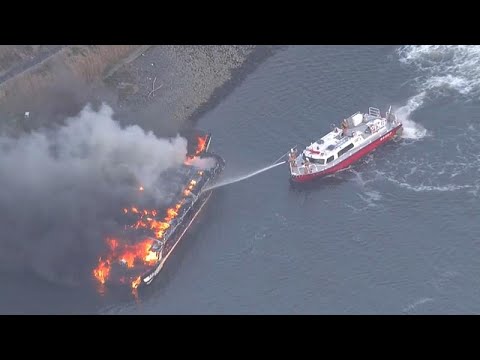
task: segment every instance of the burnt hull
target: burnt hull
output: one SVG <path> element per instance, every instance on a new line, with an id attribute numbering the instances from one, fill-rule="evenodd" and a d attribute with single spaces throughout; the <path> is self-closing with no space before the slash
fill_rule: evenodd
<path id="1" fill-rule="evenodd" d="M 187 233 L 190 228 L 201 211 L 208 202 L 213 192 L 209 191 L 204 194 L 202 194 L 186 215 L 181 224 L 176 228 L 174 233 L 166 240 L 162 254 L 162 259 L 153 268 L 141 275 L 141 282 L 139 287 L 149 285 L 161 271 L 165 263 L 173 253 L 176 247 Z"/>
<path id="2" fill-rule="evenodd" d="M 202 188 L 214 181 L 223 170 L 225 163 L 221 157 L 212 153 L 205 153 L 204 156 L 209 157 L 213 157 L 217 160 L 217 165 L 213 170 L 202 177 L 198 184 L 198 187 L 194 195 L 194 199 L 182 214 L 181 219 L 171 232 L 166 235 L 163 240 L 164 244 L 160 253 L 159 254 L 159 260 L 156 264 L 146 271 L 140 276 L 141 281 L 139 287 L 140 287 L 150 284 L 160 272 L 168 258 L 172 255 L 176 247 L 188 232 L 188 231 L 202 210 L 207 204 L 213 192 L 213 190 L 202 192 Z"/>
<path id="3" fill-rule="evenodd" d="M 290 180 L 295 183 L 304 183 L 308 182 L 324 177 L 324 176 L 333 174 L 355 163 L 368 154 L 375 150 L 375 149 L 393 139 L 397 134 L 401 133 L 403 129 L 402 125 L 400 124 L 376 140 L 362 148 L 334 166 L 325 170 L 312 173 L 305 174 L 299 175 L 291 175 Z"/>

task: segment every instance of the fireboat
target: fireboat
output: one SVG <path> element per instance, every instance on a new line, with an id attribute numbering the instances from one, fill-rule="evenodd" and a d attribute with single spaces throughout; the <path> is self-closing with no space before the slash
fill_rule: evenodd
<path id="1" fill-rule="evenodd" d="M 288 164 L 292 181 L 299 183 L 307 182 L 334 173 L 351 165 L 383 144 L 391 140 L 402 133 L 403 125 L 392 112 L 390 106 L 384 117 L 378 108 L 369 107 L 368 113 L 358 112 L 343 120 L 340 128 L 333 124 L 331 131 L 321 138 L 308 146 L 298 155 L 296 147 L 292 148 L 289 153 Z"/>

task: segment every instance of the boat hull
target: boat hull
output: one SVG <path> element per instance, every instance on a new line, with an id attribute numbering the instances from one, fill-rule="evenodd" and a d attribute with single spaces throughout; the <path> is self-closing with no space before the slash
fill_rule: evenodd
<path id="1" fill-rule="evenodd" d="M 345 159 L 337 164 L 333 166 L 322 171 L 312 173 L 297 175 L 291 175 L 291 181 L 297 183 L 302 183 L 309 182 L 316 179 L 335 173 L 347 167 L 356 162 L 374 150 L 381 145 L 393 139 L 397 133 L 400 133 L 403 129 L 402 124 L 401 124 L 391 130 L 371 143 L 362 148 Z"/>
<path id="2" fill-rule="evenodd" d="M 208 152 L 204 152 L 200 157 L 215 158 L 217 163 L 213 168 L 203 170 L 200 181 L 196 176 L 197 181 L 196 186 L 188 195 L 179 194 L 179 196 L 188 196 L 192 201 L 183 204 L 178 214 L 177 223 L 173 222 L 160 240 L 164 244 L 157 250 L 151 250 L 156 252 L 158 260 L 153 264 L 149 265 L 143 264 L 139 264 L 142 268 L 136 267 L 130 268 L 120 261 L 116 261 L 112 264 L 110 274 L 105 284 L 108 288 L 121 287 L 128 285 L 132 285 L 134 281 L 140 280 L 133 288 L 138 289 L 150 284 L 160 273 L 166 262 L 174 252 L 177 246 L 188 232 L 203 209 L 207 204 L 214 190 L 201 191 L 217 178 L 222 172 L 225 166 L 225 162 L 223 158 L 216 154 Z M 138 238 L 144 239 L 150 237 L 148 230 L 134 229 L 132 234 L 128 232 L 128 235 L 137 235 Z M 186 184 L 188 184 L 186 177 Z"/>
<path id="3" fill-rule="evenodd" d="M 141 282 L 139 287 L 149 285 L 160 272 L 168 259 L 189 229 L 203 208 L 208 202 L 212 194 L 213 190 L 201 194 L 199 198 L 191 209 L 182 223 L 169 238 L 166 242 L 163 257 L 156 265 L 156 266 L 141 276 Z"/>
<path id="4" fill-rule="evenodd" d="M 141 277 L 140 287 L 150 284 L 163 268 L 164 264 L 173 252 L 176 247 L 190 228 L 201 211 L 208 202 L 214 190 L 211 190 L 203 192 L 201 190 L 193 205 L 188 210 L 178 227 L 175 228 L 174 232 L 170 234 L 166 240 L 162 254 L 161 260 L 148 271 L 142 274 Z M 209 156 L 214 156 L 219 164 L 210 176 L 209 181 L 214 181 L 224 169 L 225 163 L 224 159 L 217 155 L 209 152 Z M 207 186 L 206 182 L 202 187 Z"/>

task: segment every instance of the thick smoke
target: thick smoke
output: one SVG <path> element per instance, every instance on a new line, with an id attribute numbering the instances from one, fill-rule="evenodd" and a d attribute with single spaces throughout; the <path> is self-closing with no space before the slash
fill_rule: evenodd
<path id="1" fill-rule="evenodd" d="M 97 112 L 87 105 L 77 116 L 67 119 L 64 124 L 53 129 L 36 131 L 16 137 L 0 136 L 0 225 L 2 229 L 0 240 L 0 250 L 1 264 L 13 270 L 32 270 L 50 281 L 68 284 L 75 284 L 91 276 L 91 270 L 104 246 L 104 237 L 119 230 L 122 226 L 119 217 L 122 207 L 139 200 L 140 196 L 162 195 L 154 191 L 160 174 L 168 168 L 178 166 L 184 161 L 187 151 L 187 141 L 183 138 L 161 139 L 137 126 L 122 127 L 113 120 L 113 110 L 103 103 Z M 140 184 L 145 188 L 144 192 L 137 191 Z"/>
<path id="2" fill-rule="evenodd" d="M 216 165 L 216 161 L 215 158 L 211 157 L 212 158 L 200 158 L 198 157 L 194 159 L 191 164 L 195 167 L 201 170 L 207 170 L 212 168 Z"/>

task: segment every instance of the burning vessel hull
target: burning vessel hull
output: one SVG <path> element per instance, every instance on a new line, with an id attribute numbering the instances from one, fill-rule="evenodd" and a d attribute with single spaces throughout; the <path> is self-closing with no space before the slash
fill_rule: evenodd
<path id="1" fill-rule="evenodd" d="M 209 171 L 205 171 L 200 180 L 202 182 L 197 184 L 197 188 L 192 193 L 192 200 L 179 215 L 175 223 L 165 235 L 163 239 L 156 239 L 156 243 L 153 248 L 156 252 L 158 257 L 158 263 L 152 268 L 144 273 L 140 277 L 141 285 L 149 285 L 159 273 L 163 267 L 165 262 L 186 233 L 210 198 L 212 194 L 213 190 L 202 192 L 202 188 L 214 181 L 223 170 L 225 163 L 221 157 L 212 153 L 205 153 L 205 156 L 213 157 L 217 160 L 215 167 Z"/>
<path id="2" fill-rule="evenodd" d="M 112 286 L 129 285 L 134 289 L 150 284 L 160 272 L 166 261 L 172 254 L 212 195 L 213 190 L 202 191 L 209 185 L 216 180 L 223 170 L 225 165 L 223 158 L 216 154 L 208 151 L 211 139 L 210 133 L 202 137 L 197 136 L 198 143 L 195 149 L 190 149 L 183 165 L 165 172 L 159 184 L 167 187 L 162 191 L 170 196 L 163 201 L 168 204 L 170 208 L 149 210 L 135 207 L 123 209 L 125 217 L 130 217 L 120 238 L 114 238 L 106 239 L 109 249 L 108 255 L 99 259 L 99 265 L 93 270 L 94 277 L 103 285 Z"/>

